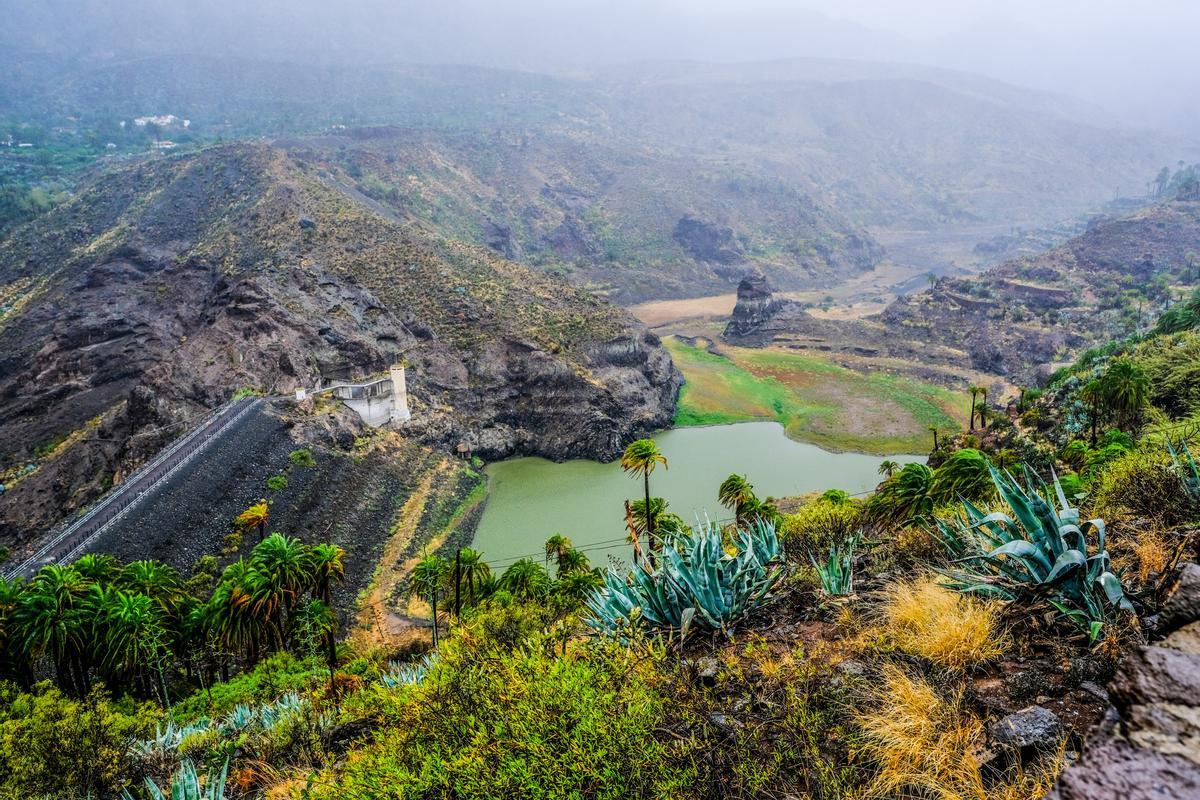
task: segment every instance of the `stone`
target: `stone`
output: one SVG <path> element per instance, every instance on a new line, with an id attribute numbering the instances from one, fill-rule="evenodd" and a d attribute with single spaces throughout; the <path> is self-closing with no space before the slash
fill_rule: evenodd
<path id="1" fill-rule="evenodd" d="M 1190 562 L 1182 567 L 1180 574 L 1168 597 L 1161 608 L 1157 622 L 1157 630 L 1163 633 L 1169 633 L 1187 624 L 1200 620 L 1200 565 Z"/>
<path id="2" fill-rule="evenodd" d="M 755 331 L 771 318 L 781 305 L 773 298 L 773 292 L 764 273 L 756 267 L 746 274 L 738 285 L 737 294 L 737 301 L 725 331 L 725 336 L 745 336 Z"/>
<path id="3" fill-rule="evenodd" d="M 1164 647 L 1150 646 L 1141 646 L 1128 657 L 1109 687 L 1115 703 L 1119 708 L 1156 703 L 1196 704 L 1200 697 L 1200 656 Z"/>
<path id="4" fill-rule="evenodd" d="M 1165 755 L 1117 740 L 1113 740 L 1089 749 L 1077 763 L 1062 773 L 1054 789 L 1045 800 L 1100 800 L 1104 798 L 1119 798 L 1123 800 L 1182 800 L 1186 798 L 1200 798 L 1200 767 L 1186 759 L 1175 755 Z"/>
<path id="5" fill-rule="evenodd" d="M 1062 737 L 1063 727 L 1058 716 L 1044 707 L 1035 705 L 1005 717 L 989 726 L 989 732 L 993 740 L 1000 745 L 1016 748 L 1023 751 L 1049 751 L 1058 747 Z"/>
<path id="6" fill-rule="evenodd" d="M 719 669 L 719 665 L 716 659 L 711 657 L 703 657 L 696 660 L 695 665 L 698 680 L 705 686 L 711 687 L 716 685 Z"/>
<path id="7" fill-rule="evenodd" d="M 1184 626 L 1173 632 L 1164 641 L 1158 642 L 1159 646 L 1195 655 L 1200 655 L 1200 620 Z"/>
<path id="8" fill-rule="evenodd" d="M 1200 765 L 1200 707 L 1165 703 L 1157 703 L 1145 706 L 1133 706 L 1127 713 L 1126 727 L 1128 740 L 1136 745 L 1168 755 L 1179 755 Z"/>
<path id="9" fill-rule="evenodd" d="M 298 225 L 301 230 L 308 230 L 315 229 L 316 223 L 312 219 L 305 217 L 301 217 L 298 222 Z"/>

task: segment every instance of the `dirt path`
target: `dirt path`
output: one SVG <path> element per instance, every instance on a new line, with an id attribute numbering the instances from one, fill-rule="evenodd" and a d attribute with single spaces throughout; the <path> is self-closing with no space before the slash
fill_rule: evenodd
<path id="1" fill-rule="evenodd" d="M 450 459 L 444 458 L 423 476 L 420 482 L 401 508 L 391 534 L 384 547 L 376 574 L 360 606 L 354 630 L 351 635 L 355 641 L 368 647 L 381 646 L 396 650 L 426 634 L 410 619 L 394 613 L 389 602 L 399 584 L 405 579 L 418 559 L 401 560 L 416 531 L 436 481 L 454 468 Z"/>

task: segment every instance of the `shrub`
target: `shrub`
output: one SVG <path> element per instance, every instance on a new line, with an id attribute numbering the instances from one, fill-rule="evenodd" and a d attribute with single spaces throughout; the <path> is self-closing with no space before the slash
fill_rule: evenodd
<path id="1" fill-rule="evenodd" d="M 760 519 L 748 528 L 736 530 L 731 540 L 736 556 L 726 553 L 723 534 L 718 524 L 709 523 L 676 538 L 674 547 L 667 547 L 660 554 L 658 567 L 649 573 L 635 568 L 626 577 L 610 567 L 605 577 L 604 587 L 594 592 L 586 601 L 592 614 L 587 623 L 598 630 L 613 632 L 644 624 L 654 627 L 678 629 L 685 634 L 692 623 L 714 630 L 724 630 L 767 600 L 771 590 L 782 574 L 782 553 L 772 525 Z"/>
<path id="2" fill-rule="evenodd" d="M 1075 470 L 1081 470 L 1085 467 L 1090 450 L 1089 444 L 1085 441 L 1076 439 L 1067 444 L 1060 453 L 1059 458 L 1066 464 Z"/>
<path id="3" fill-rule="evenodd" d="M 998 604 L 967 596 L 943 587 L 931 578 L 912 582 L 897 583 L 888 588 L 882 609 L 885 631 L 900 651 L 924 658 L 937 665 L 959 671 L 1000 655 L 1004 649 L 1006 638 L 1000 626 Z"/>
<path id="4" fill-rule="evenodd" d="M 438 663 L 421 685 L 408 685 L 382 696 L 376 705 L 385 707 L 389 719 L 373 741 L 337 770 L 321 775 L 310 792 L 313 800 L 362 800 L 378 798 L 477 797 L 588 797 L 603 798 L 688 796 L 695 775 L 684 748 L 664 744 L 656 734 L 666 716 L 666 703 L 658 688 L 660 651 L 627 648 L 600 640 L 580 653 L 558 658 L 547 652 L 547 640 L 537 635 L 513 651 L 499 646 L 485 635 L 482 617 L 475 618 L 444 642 Z M 483 617 L 507 612 L 490 609 Z"/>
<path id="5" fill-rule="evenodd" d="M 306 448 L 299 448 L 289 453 L 289 460 L 291 464 L 300 467 L 312 467 L 316 466 L 316 462 L 315 458 L 310 450 Z"/>
<path id="6" fill-rule="evenodd" d="M 172 706 L 172 717 L 178 721 L 190 721 L 204 716 L 219 717 L 226 715 L 239 705 L 255 706 L 273 701 L 285 693 L 305 691 L 328 680 L 328 669 L 319 658 L 299 659 L 287 652 L 279 652 L 261 661 L 251 670 L 236 676 L 228 681 L 214 684 L 207 691 L 199 691 Z"/>
<path id="7" fill-rule="evenodd" d="M 1079 511 L 1069 506 L 1057 480 L 1054 489 L 1061 508 L 1056 509 L 1043 498 L 1049 491 L 1043 482 L 1037 491 L 1033 489 L 1034 477 L 1026 470 L 1026 487 L 1021 487 L 1014 479 L 993 469 L 992 474 L 998 493 L 1012 511 L 1012 517 L 1002 512 L 987 514 L 968 502 L 963 503 L 963 517 L 937 521 L 937 532 L 944 546 L 961 566 L 945 573 L 952 587 L 963 592 L 1033 603 L 1046 602 L 1096 639 L 1111 609 L 1133 610 L 1119 579 L 1111 570 L 1102 518 L 1079 524 Z M 1087 539 L 1090 533 L 1096 538 L 1096 549 L 1090 556 Z"/>
<path id="8" fill-rule="evenodd" d="M 1193 503 L 1179 474 L 1165 453 L 1132 452 L 1124 455 L 1105 467 L 1093 485 L 1093 510 L 1098 515 L 1109 518 L 1141 518 L 1154 520 L 1160 525 L 1169 527 L 1187 522 L 1193 517 Z"/>
<path id="9" fill-rule="evenodd" d="M 266 487 L 272 491 L 280 491 L 286 488 L 290 484 L 284 475 L 271 475 L 266 481 Z"/>
<path id="10" fill-rule="evenodd" d="M 159 713 L 152 704 L 115 703 L 100 687 L 80 699 L 68 698 L 48 682 L 36 684 L 30 693 L 21 693 L 11 684 L 0 684 L 0 794 L 7 796 L 50 796 L 59 797 L 112 796 L 132 769 L 135 743 L 153 733 Z"/>
<path id="11" fill-rule="evenodd" d="M 809 503 L 796 512 L 785 516 L 780 529 L 780 537 L 790 545 L 794 545 L 800 550 L 815 552 L 823 551 L 836 543 L 845 541 L 854 535 L 860 527 L 862 514 L 861 503 L 834 501 L 824 497 Z"/>

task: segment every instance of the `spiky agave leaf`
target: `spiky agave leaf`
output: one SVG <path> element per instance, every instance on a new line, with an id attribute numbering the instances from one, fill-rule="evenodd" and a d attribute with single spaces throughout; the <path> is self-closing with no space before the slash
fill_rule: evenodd
<path id="1" fill-rule="evenodd" d="M 637 568 L 625 576 L 610 568 L 604 576 L 604 585 L 585 600 L 591 614 L 589 624 L 598 631 L 617 632 L 636 625 L 680 630 L 698 626 L 714 630 L 723 629 L 767 600 L 772 589 L 782 574 L 780 545 L 772 522 L 759 519 L 733 533 L 734 556 L 726 552 L 721 527 L 707 520 L 698 524 L 695 530 L 678 536 L 674 547 L 663 549 L 658 567 L 651 573 Z"/>
<path id="2" fill-rule="evenodd" d="M 1013 600 L 1044 601 L 1094 638 L 1109 616 L 1110 609 L 1133 610 L 1117 575 L 1111 570 L 1103 520 L 1095 519 L 1079 524 L 1079 512 L 1069 505 L 1056 475 L 1052 494 L 1060 502 L 1057 508 L 1046 501 L 1052 495 L 1048 486 L 1024 467 L 1025 487 L 1009 473 L 991 469 L 998 494 L 1012 510 L 1012 517 L 999 511 L 988 514 L 965 503 L 963 519 L 938 520 L 934 535 L 954 559 L 956 566 L 943 572 L 946 585 L 959 591 Z M 1089 557 L 1088 535 L 1094 535 L 1096 546 Z"/>

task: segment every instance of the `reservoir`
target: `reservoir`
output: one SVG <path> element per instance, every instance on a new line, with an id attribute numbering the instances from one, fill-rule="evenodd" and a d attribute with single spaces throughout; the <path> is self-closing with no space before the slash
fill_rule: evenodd
<path id="1" fill-rule="evenodd" d="M 565 535 L 599 567 L 607 566 L 609 557 L 628 558 L 631 546 L 625 544 L 624 501 L 643 497 L 642 480 L 623 472 L 618 461 L 605 464 L 580 459 L 558 464 L 542 458 L 520 458 L 488 465 L 488 499 L 472 546 L 481 551 L 485 560 L 500 570 L 519 557 L 534 556 L 541 561 L 544 541 L 556 533 Z M 787 438 L 781 425 L 774 422 L 751 422 L 728 425 L 671 429 L 653 437 L 669 462 L 667 470 L 660 465 L 651 475 L 651 494 L 668 499 L 668 509 L 692 524 L 707 513 L 714 521 L 731 516 L 717 501 L 718 485 L 732 473 L 745 475 L 760 498 L 795 496 L 835 488 L 854 493 L 872 490 L 881 479 L 877 469 L 885 457 L 851 453 L 835 453 Z M 924 456 L 886 456 L 899 464 L 924 460 Z"/>

